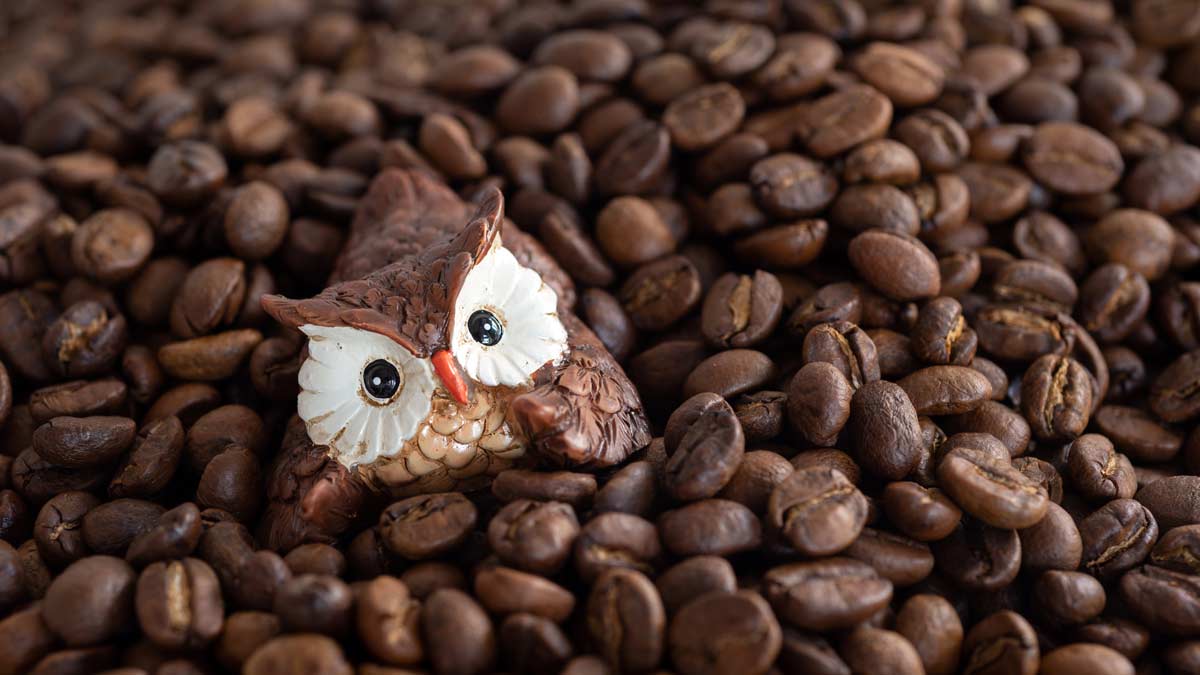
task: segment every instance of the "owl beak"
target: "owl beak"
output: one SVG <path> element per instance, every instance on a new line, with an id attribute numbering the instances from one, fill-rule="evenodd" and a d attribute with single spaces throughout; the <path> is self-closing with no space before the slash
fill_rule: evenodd
<path id="1" fill-rule="evenodd" d="M 470 402 L 470 389 L 466 381 L 462 376 L 460 368 L 454 356 L 447 350 L 440 350 L 433 355 L 432 360 L 433 366 L 443 385 L 458 404 L 467 406 Z"/>

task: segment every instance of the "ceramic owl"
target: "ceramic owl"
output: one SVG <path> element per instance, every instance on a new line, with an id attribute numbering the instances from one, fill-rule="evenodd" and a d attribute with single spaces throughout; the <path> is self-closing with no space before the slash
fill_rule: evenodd
<path id="1" fill-rule="evenodd" d="M 269 506 L 259 535 L 265 546 L 285 550 L 305 541 L 329 541 L 345 530 L 367 503 L 377 498 L 482 487 L 501 470 L 531 463 L 601 467 L 616 464 L 649 442 L 648 426 L 636 389 L 593 333 L 573 313 L 575 294 L 570 279 L 537 242 L 503 218 L 503 196 L 496 190 L 469 206 L 447 187 L 422 173 L 390 169 L 378 175 L 358 207 L 347 243 L 336 263 L 329 287 L 314 298 L 299 300 L 267 295 L 262 306 L 277 321 L 300 330 L 308 340 L 300 368 L 297 410 L 268 481 Z"/>

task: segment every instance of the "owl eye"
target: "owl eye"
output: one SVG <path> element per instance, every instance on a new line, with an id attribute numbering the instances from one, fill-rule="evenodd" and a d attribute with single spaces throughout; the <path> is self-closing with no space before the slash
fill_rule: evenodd
<path id="1" fill-rule="evenodd" d="M 402 376 L 394 365 L 384 359 L 377 359 L 369 364 L 363 371 L 363 388 L 369 395 L 378 400 L 387 401 L 398 391 L 402 383 Z"/>
<path id="2" fill-rule="evenodd" d="M 475 341 L 485 346 L 493 346 L 500 342 L 503 335 L 503 328 L 499 319 L 488 310 L 476 310 L 469 318 L 467 323 L 468 331 Z"/>
<path id="3" fill-rule="evenodd" d="M 450 339 L 450 348 L 468 378 L 482 385 L 516 387 L 530 384 L 534 373 L 545 364 L 559 360 L 566 351 L 567 333 L 557 314 L 557 295 L 534 270 L 522 266 L 508 249 L 495 243 L 482 259 L 469 271 L 456 297 Z"/>

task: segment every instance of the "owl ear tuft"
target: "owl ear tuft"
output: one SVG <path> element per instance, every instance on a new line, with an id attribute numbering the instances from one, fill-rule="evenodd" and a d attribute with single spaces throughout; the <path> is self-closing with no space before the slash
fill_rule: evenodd
<path id="1" fill-rule="evenodd" d="M 480 200 L 473 218 L 455 238 L 451 245 L 452 250 L 469 253 L 473 262 L 478 263 L 491 247 L 499 235 L 504 218 L 504 199 L 500 190 L 493 186 Z"/>
<path id="2" fill-rule="evenodd" d="M 294 328 L 298 328 L 305 323 L 298 307 L 301 301 L 292 299 L 279 295 L 261 295 L 260 303 L 263 310 L 280 324 Z"/>

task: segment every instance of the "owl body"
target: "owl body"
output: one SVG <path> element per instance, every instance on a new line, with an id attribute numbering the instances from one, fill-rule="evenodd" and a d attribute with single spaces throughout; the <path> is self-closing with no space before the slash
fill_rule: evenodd
<path id="1" fill-rule="evenodd" d="M 570 279 L 536 241 L 503 219 L 503 197 L 496 190 L 476 206 L 465 203 L 447 187 L 419 172 L 388 170 L 376 177 L 359 207 L 327 290 L 310 299 L 263 298 L 264 309 L 281 323 L 299 329 L 309 339 L 299 375 L 298 421 L 294 421 L 268 479 L 268 509 L 260 536 L 266 546 L 285 550 L 305 541 L 328 541 L 340 535 L 370 502 L 385 497 L 481 487 L 503 469 L 538 462 L 579 467 L 613 465 L 649 442 L 648 426 L 635 388 L 590 330 L 573 313 L 575 294 Z"/>

